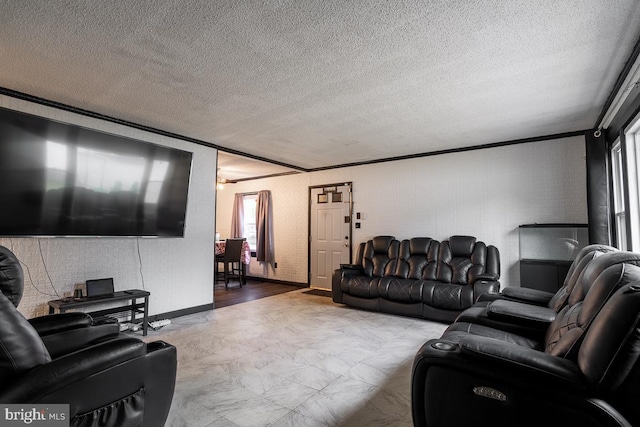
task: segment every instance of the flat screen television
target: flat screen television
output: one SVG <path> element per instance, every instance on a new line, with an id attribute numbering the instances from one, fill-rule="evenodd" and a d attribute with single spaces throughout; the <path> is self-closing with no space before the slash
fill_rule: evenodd
<path id="1" fill-rule="evenodd" d="M 55 121 L 11 110 L 0 108 L 0 236 L 8 237 L 47 236 L 110 236 L 183 237 L 192 158 L 192 153 Z"/>

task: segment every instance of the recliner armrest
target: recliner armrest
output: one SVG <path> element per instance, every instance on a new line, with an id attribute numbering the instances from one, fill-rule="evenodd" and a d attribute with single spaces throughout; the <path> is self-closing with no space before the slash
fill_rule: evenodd
<path id="1" fill-rule="evenodd" d="M 16 383 L 6 386 L 0 393 L 0 402 L 7 403 L 36 402 L 43 397 L 55 391 L 82 380 L 97 372 L 104 370 L 130 360 L 144 356 L 146 352 L 146 344 L 137 338 L 124 337 L 107 341 L 85 349 L 58 358 L 50 362 L 32 369 L 17 379 Z"/>
<path id="2" fill-rule="evenodd" d="M 488 294 L 491 295 L 497 294 L 500 290 L 500 284 L 498 281 L 488 280 L 483 280 L 479 279 L 474 282 L 473 286 L 474 296 L 474 303 L 480 300 L 480 296 Z"/>
<path id="3" fill-rule="evenodd" d="M 93 320 L 91 316 L 85 313 L 77 312 L 72 312 L 43 316 L 27 320 L 37 332 L 43 341 L 52 358 L 56 358 L 94 344 L 104 340 L 115 338 L 119 333 L 119 326 L 116 319 L 105 318 Z"/>
<path id="4" fill-rule="evenodd" d="M 357 265 L 353 264 L 343 264 L 340 269 L 339 271 L 341 272 L 341 276 L 350 275 L 364 274 L 364 270 L 362 266 Z"/>
<path id="5" fill-rule="evenodd" d="M 0 403 L 69 403 L 71 425 L 118 425 L 159 426 L 165 425 L 175 387 L 177 360 L 176 347 L 163 342 L 155 342 L 147 344 L 136 338 L 126 337 L 113 339 L 59 358 L 29 370 L 10 384 L 4 384 L 0 391 Z"/>
<path id="6" fill-rule="evenodd" d="M 543 306 L 547 305 L 554 295 L 553 293 L 531 288 L 521 287 L 508 287 L 502 290 L 502 295 L 512 300 Z"/>
<path id="7" fill-rule="evenodd" d="M 484 274 L 479 274 L 476 278 L 477 281 L 481 280 L 494 281 L 498 281 L 499 279 L 499 274 L 491 273 L 482 273 Z"/>
<path id="8" fill-rule="evenodd" d="M 546 307 L 535 306 L 514 301 L 504 300 L 496 300 L 488 304 L 487 309 L 487 313 L 488 317 L 497 319 L 511 323 L 526 326 L 533 326 L 542 329 L 546 329 L 555 318 L 557 313 L 553 310 Z"/>
<path id="9" fill-rule="evenodd" d="M 528 377 L 537 378 L 539 382 L 549 380 L 557 384 L 565 386 L 570 389 L 581 390 L 586 389 L 584 377 L 575 363 L 567 359 L 555 356 L 539 351 L 494 339 L 480 336 L 468 336 L 461 339 L 459 343 L 461 353 L 474 358 L 482 359 L 488 362 L 500 364 L 500 376 L 513 376 L 517 378 L 522 378 L 515 375 L 524 375 Z"/>
<path id="10" fill-rule="evenodd" d="M 112 323 L 98 323 L 89 327 L 78 328 L 58 333 L 51 334 L 41 337 L 44 344 L 53 359 L 55 359 L 59 357 L 98 343 L 104 341 L 118 337 L 120 333 L 119 325 L 116 321 Z"/>
<path id="11" fill-rule="evenodd" d="M 40 337 L 74 329 L 87 327 L 92 325 L 93 320 L 89 314 L 78 312 L 55 314 L 42 316 L 30 319 L 27 320 L 34 328 Z"/>

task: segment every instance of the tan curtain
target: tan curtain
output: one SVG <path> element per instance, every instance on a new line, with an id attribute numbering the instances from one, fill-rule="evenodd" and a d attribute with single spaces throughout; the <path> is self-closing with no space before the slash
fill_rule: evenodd
<path id="1" fill-rule="evenodd" d="M 257 233 L 256 252 L 256 257 L 257 261 L 262 261 L 270 263 L 274 261 L 273 228 L 271 194 L 269 190 L 263 190 L 258 192 L 256 210 L 256 229 Z"/>
<path id="2" fill-rule="evenodd" d="M 243 202 L 243 194 L 237 192 L 235 195 L 233 207 L 232 211 L 231 230 L 230 238 L 242 238 L 243 236 L 244 211 Z"/>

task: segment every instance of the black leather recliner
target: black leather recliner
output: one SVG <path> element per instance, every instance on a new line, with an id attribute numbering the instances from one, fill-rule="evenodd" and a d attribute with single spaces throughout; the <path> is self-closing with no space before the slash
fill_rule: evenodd
<path id="1" fill-rule="evenodd" d="M 519 288 L 515 288 L 513 292 L 508 292 L 504 298 L 497 298 L 492 301 L 481 301 L 459 315 L 454 323 L 470 323 L 487 326 L 528 336 L 539 338 L 561 310 L 567 305 L 572 306 L 582 301 L 597 277 L 610 266 L 628 263 L 636 264 L 640 263 L 640 255 L 635 253 L 620 251 L 611 247 L 599 245 L 593 245 L 583 249 L 574 261 L 562 287 L 554 294 L 531 289 L 518 292 Z M 551 297 L 546 299 L 546 305 L 540 305 L 543 299 L 537 297 L 530 300 L 509 297 L 508 295 L 521 295 L 537 296 L 547 294 Z"/>
<path id="2" fill-rule="evenodd" d="M 578 425 L 585 426 L 621 426 L 640 425 L 640 410 L 635 403 L 640 395 L 640 345 L 640 266 L 619 262 L 605 269 L 596 278 L 582 301 L 572 306 L 565 306 L 549 327 L 544 340 L 540 341 L 480 325 L 462 324 L 456 329 L 448 329 L 441 338 L 427 342 L 415 356 L 412 377 L 412 406 L 414 426 L 446 426 Z"/>
<path id="3" fill-rule="evenodd" d="M 103 340 L 115 337 L 119 334 L 119 327 L 116 321 L 102 320 L 94 321 L 90 315 L 79 312 L 48 315 L 27 319 L 43 341 L 50 355 L 54 358 L 60 355 L 68 353 Z M 0 291 L 17 307 L 22 298 L 24 287 L 24 277 L 23 270 L 17 257 L 6 247 L 0 246 Z"/>
<path id="4" fill-rule="evenodd" d="M 175 347 L 161 341 L 146 343 L 137 338 L 129 337 L 123 334 L 95 336 L 83 345 L 72 343 L 54 358 L 49 352 L 43 338 L 34 327 L 15 307 L 21 296 L 21 277 L 6 259 L 0 262 L 0 322 L 0 399 L 3 404 L 70 404 L 70 425 L 75 427 L 84 426 L 108 427 L 141 426 L 155 427 L 163 425 L 168 415 L 175 387 L 177 360 Z M 56 325 L 56 316 L 69 319 L 69 316 L 52 315 L 44 324 Z M 80 328 L 71 328 L 73 320 L 61 322 L 67 327 L 67 333 Z M 71 334 L 66 337 L 84 336 Z M 94 328 L 89 326 L 80 329 Z"/>
<path id="5" fill-rule="evenodd" d="M 507 287 L 498 293 L 487 293 L 480 296 L 475 307 L 484 307 L 490 302 L 498 299 L 502 299 L 526 303 L 534 305 L 545 306 L 552 308 L 556 307 L 564 301 L 572 290 L 579 276 L 590 261 L 599 254 L 618 251 L 617 248 L 605 245 L 597 244 L 592 244 L 584 247 L 577 253 L 569 269 L 561 287 L 555 294 L 537 289 L 521 287 L 519 286 Z"/>

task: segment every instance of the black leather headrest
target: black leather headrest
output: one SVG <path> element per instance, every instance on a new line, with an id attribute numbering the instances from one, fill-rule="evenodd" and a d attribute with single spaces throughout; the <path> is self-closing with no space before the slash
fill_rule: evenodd
<path id="1" fill-rule="evenodd" d="M 471 236 L 452 236 L 449 240 L 449 244 L 452 257 L 470 257 L 473 251 L 474 247 L 476 243 L 476 238 Z"/>
<path id="2" fill-rule="evenodd" d="M 603 271 L 613 266 L 625 264 L 640 266 L 640 254 L 626 251 L 615 251 L 601 254 L 588 263 L 578 278 L 576 283 L 568 299 L 568 304 L 573 305 L 584 299 L 589 290 Z"/>
<path id="3" fill-rule="evenodd" d="M 428 252 L 429 247 L 432 241 L 432 238 L 411 238 L 410 241 L 410 252 L 413 256 L 413 254 L 426 255 Z"/>
<path id="4" fill-rule="evenodd" d="M 377 236 L 372 239 L 372 244 L 374 253 L 379 253 L 386 254 L 391 244 L 395 240 L 395 236 Z"/>
<path id="5" fill-rule="evenodd" d="M 16 256 L 6 247 L 0 246 L 0 292 L 3 294 L 17 307 L 23 295 L 24 277 L 22 268 Z"/>

